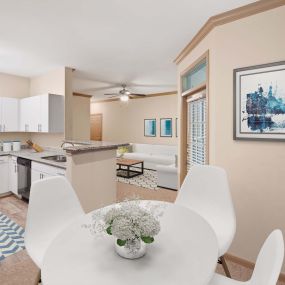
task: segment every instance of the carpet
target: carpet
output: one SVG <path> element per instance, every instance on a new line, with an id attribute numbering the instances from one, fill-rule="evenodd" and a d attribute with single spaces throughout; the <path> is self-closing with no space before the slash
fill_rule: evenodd
<path id="1" fill-rule="evenodd" d="M 157 172 L 153 170 L 144 169 L 144 174 L 142 175 L 137 176 L 133 178 L 129 178 L 117 177 L 117 181 L 120 182 L 137 186 L 150 189 L 152 190 L 156 190 L 157 188 Z"/>
<path id="2" fill-rule="evenodd" d="M 0 261 L 11 255 L 24 249 L 25 248 L 24 243 L 24 229 L 20 226 L 7 217 L 7 216 L 0 212 Z"/>

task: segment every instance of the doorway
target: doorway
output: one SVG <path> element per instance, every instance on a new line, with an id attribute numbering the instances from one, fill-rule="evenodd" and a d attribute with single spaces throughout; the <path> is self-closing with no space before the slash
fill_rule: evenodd
<path id="1" fill-rule="evenodd" d="M 100 141 L 102 141 L 102 129 L 103 115 L 101 114 L 92 114 L 91 117 L 90 121 L 91 123 L 91 132 L 90 137 L 91 135 L 91 140 Z"/>

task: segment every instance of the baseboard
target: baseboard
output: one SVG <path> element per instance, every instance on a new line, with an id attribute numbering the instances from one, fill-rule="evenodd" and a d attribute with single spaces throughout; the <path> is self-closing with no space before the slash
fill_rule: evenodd
<path id="1" fill-rule="evenodd" d="M 250 269 L 254 269 L 255 265 L 256 264 L 252 262 L 242 258 L 235 256 L 231 254 L 225 254 L 226 261 L 227 260 L 228 260 L 234 263 L 238 264 L 242 266 Z M 279 281 L 284 282 L 285 282 L 285 274 L 283 273 L 281 273 L 279 277 Z"/>

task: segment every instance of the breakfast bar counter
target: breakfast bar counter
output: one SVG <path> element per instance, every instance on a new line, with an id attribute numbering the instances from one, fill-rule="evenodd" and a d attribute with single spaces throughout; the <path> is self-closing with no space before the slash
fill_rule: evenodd
<path id="1" fill-rule="evenodd" d="M 86 213 L 113 203 L 116 201 L 116 190 L 117 186 L 116 181 L 116 151 L 119 146 L 128 146 L 128 143 L 116 143 L 100 141 L 85 141 L 65 140 L 62 148 L 66 151 L 67 161 L 66 175 L 74 188 L 83 208 Z"/>

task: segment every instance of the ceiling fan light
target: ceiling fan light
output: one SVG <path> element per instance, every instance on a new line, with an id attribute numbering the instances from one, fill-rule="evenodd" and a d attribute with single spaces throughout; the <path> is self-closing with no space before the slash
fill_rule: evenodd
<path id="1" fill-rule="evenodd" d="M 122 95 L 121 97 L 120 95 L 120 100 L 124 102 L 127 102 L 129 100 L 129 96 L 127 95 Z"/>

